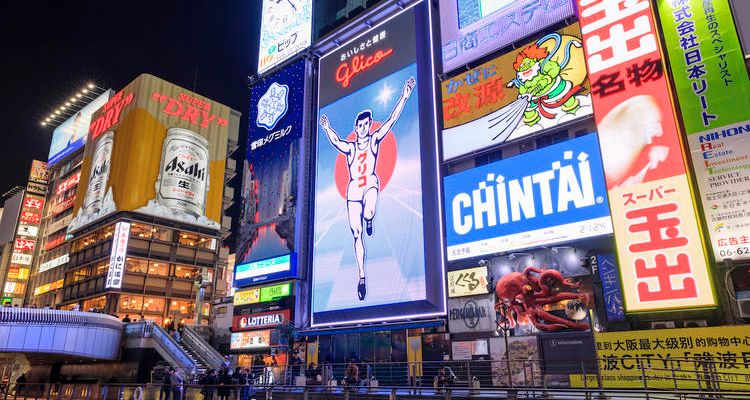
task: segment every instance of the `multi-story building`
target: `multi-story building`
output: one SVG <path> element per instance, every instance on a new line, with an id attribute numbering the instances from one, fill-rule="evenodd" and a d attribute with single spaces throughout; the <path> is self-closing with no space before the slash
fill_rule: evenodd
<path id="1" fill-rule="evenodd" d="M 227 288 L 214 286 L 224 275 L 228 250 L 221 244 L 229 233 L 232 219 L 223 213 L 232 204 L 233 190 L 225 184 L 235 176 L 234 161 L 228 157 L 236 150 L 240 114 L 223 105 L 149 75 L 141 75 L 106 102 L 92 117 L 88 140 L 80 162 L 80 181 L 69 220 L 64 230 L 68 238 L 67 261 L 60 270 L 62 282 L 58 297 L 60 308 L 99 311 L 134 318 L 141 316 L 159 322 L 192 322 L 209 314 L 209 305 L 214 296 L 223 296 Z"/>

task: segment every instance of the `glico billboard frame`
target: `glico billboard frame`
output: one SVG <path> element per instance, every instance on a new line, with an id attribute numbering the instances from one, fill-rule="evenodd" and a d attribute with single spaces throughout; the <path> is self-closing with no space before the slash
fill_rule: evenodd
<path id="1" fill-rule="evenodd" d="M 312 250 L 308 256 L 311 276 L 310 327 L 316 328 L 444 316 L 446 311 L 444 249 L 438 133 L 436 63 L 440 49 L 434 41 L 434 10 L 431 2 L 417 1 L 404 7 L 385 7 L 375 12 L 367 27 L 352 28 L 358 32 L 334 43 L 333 48 L 322 49 L 318 64 L 317 118 L 313 132 L 311 188 L 309 194 L 314 203 L 311 218 Z M 378 217 L 366 213 L 366 198 L 376 191 Z M 365 178 L 359 177 L 354 161 L 366 158 L 370 164 Z M 354 119 L 370 121 L 357 137 Z M 351 210 L 357 203 L 362 206 L 359 220 Z M 352 201 L 356 188 L 363 189 L 360 201 Z M 371 143 L 356 151 L 358 141 Z M 358 219 L 361 225 L 358 233 L 352 228 Z M 382 136 L 379 128 L 384 125 L 389 128 Z M 396 287 L 411 291 L 407 295 Z M 384 160 L 376 165 L 376 156 Z M 361 187 L 362 179 L 370 186 Z M 359 241 L 367 248 L 357 247 Z M 433 214 L 437 218 L 423 218 Z M 363 274 L 368 278 L 364 286 Z"/>

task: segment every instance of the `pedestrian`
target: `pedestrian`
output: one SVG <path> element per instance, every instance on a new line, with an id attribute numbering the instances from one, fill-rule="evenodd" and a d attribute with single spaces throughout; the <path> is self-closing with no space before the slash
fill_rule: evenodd
<path id="1" fill-rule="evenodd" d="M 166 367 L 162 369 L 160 374 L 156 378 L 157 383 L 161 384 L 159 400 L 169 400 L 171 391 L 170 388 L 172 370 L 170 366 L 166 366 Z"/>
<path id="2" fill-rule="evenodd" d="M 231 361 L 229 355 L 226 355 L 224 356 L 223 367 L 228 368 L 231 366 Z"/>
<path id="3" fill-rule="evenodd" d="M 130 323 L 131 321 L 130 317 L 129 319 L 129 314 L 126 314 L 124 318 L 122 320 L 123 323 Z"/>
<path id="4" fill-rule="evenodd" d="M 175 369 L 170 376 L 170 388 L 172 396 L 172 400 L 182 400 L 182 392 L 183 378 L 179 370 L 180 369 Z"/>
<path id="5" fill-rule="evenodd" d="M 140 314 L 139 321 L 140 322 L 144 322 L 145 320 L 145 318 L 143 314 Z"/>
<path id="6" fill-rule="evenodd" d="M 215 389 L 216 391 L 217 377 L 216 371 L 212 369 L 213 370 L 209 370 L 205 377 L 200 381 L 200 384 L 203 385 L 201 389 L 201 393 L 204 400 L 213 400 Z"/>
<path id="7" fill-rule="evenodd" d="M 229 396 L 231 388 L 231 377 L 228 368 L 223 367 L 219 375 L 218 380 L 217 395 L 218 393 L 219 400 L 227 400 Z"/>
<path id="8" fill-rule="evenodd" d="M 171 335 L 174 340 L 178 343 L 180 343 L 181 338 L 180 336 L 180 332 L 177 330 L 172 329 L 174 330 L 171 331 Z"/>
<path id="9" fill-rule="evenodd" d="M 23 374 L 16 379 L 15 396 L 17 396 L 21 395 L 24 390 L 27 379 L 25 374 Z"/>

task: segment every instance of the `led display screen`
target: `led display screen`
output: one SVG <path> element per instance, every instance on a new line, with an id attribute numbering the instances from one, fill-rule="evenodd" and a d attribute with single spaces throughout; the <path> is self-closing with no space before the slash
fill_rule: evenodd
<path id="1" fill-rule="evenodd" d="M 61 124 L 54 130 L 50 147 L 48 158 L 48 165 L 54 164 L 85 145 L 92 114 L 107 102 L 113 91 L 108 90 L 79 110 L 72 116 Z"/>
<path id="2" fill-rule="evenodd" d="M 293 56 L 310 45 L 311 40 L 313 0 L 263 0 L 258 63 L 258 73 L 263 73 Z"/>

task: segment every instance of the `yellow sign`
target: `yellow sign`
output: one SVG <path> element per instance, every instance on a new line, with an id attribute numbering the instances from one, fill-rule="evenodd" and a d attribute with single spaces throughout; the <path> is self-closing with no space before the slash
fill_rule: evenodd
<path id="1" fill-rule="evenodd" d="M 54 290 L 61 288 L 63 285 L 63 279 L 61 279 L 56 281 L 39 286 L 34 289 L 34 296 L 37 296 L 48 292 Z"/>
<path id="2" fill-rule="evenodd" d="M 235 306 L 251 304 L 258 303 L 260 300 L 260 288 L 254 288 L 252 289 L 244 290 L 235 292 L 233 302 Z"/>
<path id="3" fill-rule="evenodd" d="M 723 326 L 719 327 L 651 330 L 619 332 L 594 333 L 596 343 L 602 386 L 606 388 L 621 388 L 644 387 L 644 374 L 647 387 L 672 389 L 676 386 L 680 388 L 691 389 L 710 387 L 721 390 L 747 389 L 748 385 L 746 378 L 750 373 L 750 328 L 746 326 Z M 595 375 L 588 375 L 584 381 L 583 375 L 570 375 L 571 387 L 597 387 L 597 379 Z"/>
<path id="4" fill-rule="evenodd" d="M 448 272 L 448 294 L 449 298 L 476 295 L 487 294 L 487 273 L 488 275 L 487 266 Z"/>

